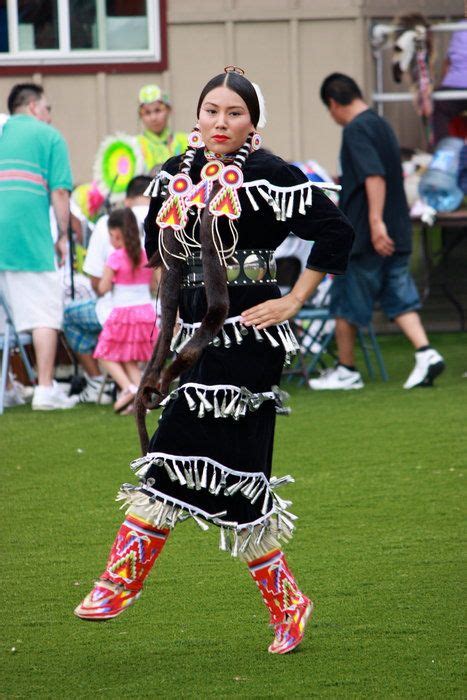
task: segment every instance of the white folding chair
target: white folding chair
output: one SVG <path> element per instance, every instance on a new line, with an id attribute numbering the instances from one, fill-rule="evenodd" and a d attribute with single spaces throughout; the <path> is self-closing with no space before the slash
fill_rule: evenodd
<path id="1" fill-rule="evenodd" d="M 18 333 L 15 328 L 11 313 L 5 298 L 0 290 L 0 307 L 3 311 L 5 315 L 5 326 L 3 331 L 0 335 L 0 350 L 2 354 L 0 389 L 0 416 L 4 411 L 4 400 L 8 376 L 11 351 L 15 349 L 19 351 L 22 360 L 31 383 L 35 383 L 36 376 L 25 350 L 25 345 L 32 345 L 32 334 L 23 332 Z"/>

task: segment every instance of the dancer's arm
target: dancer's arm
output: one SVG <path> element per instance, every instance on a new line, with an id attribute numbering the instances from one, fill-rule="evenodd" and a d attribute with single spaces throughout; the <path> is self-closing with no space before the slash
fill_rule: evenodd
<path id="1" fill-rule="evenodd" d="M 311 269 L 305 269 L 298 279 L 291 291 L 279 299 L 272 299 L 250 308 L 242 313 L 242 322 L 247 326 L 254 325 L 260 330 L 269 326 L 280 323 L 293 317 L 300 309 L 308 298 L 316 289 L 324 277 L 326 273 Z"/>

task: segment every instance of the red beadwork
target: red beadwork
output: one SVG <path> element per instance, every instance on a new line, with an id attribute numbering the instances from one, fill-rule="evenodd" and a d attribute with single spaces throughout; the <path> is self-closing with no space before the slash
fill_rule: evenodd
<path id="1" fill-rule="evenodd" d="M 263 557 L 248 563 L 250 573 L 257 585 L 270 614 L 270 623 L 275 627 L 275 638 L 269 648 L 270 653 L 287 653 L 297 646 L 303 638 L 306 622 L 313 609 L 311 601 L 300 591 L 292 573 L 288 567 L 283 552 L 279 550 L 274 550 Z"/>

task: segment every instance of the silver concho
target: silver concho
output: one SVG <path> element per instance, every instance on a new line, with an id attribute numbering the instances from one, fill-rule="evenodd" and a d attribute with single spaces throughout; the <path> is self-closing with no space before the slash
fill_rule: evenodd
<path id="1" fill-rule="evenodd" d="M 277 263 L 273 253 L 271 253 L 268 262 L 269 272 L 271 279 L 275 281 L 276 280 L 277 268 Z"/>
<path id="2" fill-rule="evenodd" d="M 244 272 L 247 278 L 253 281 L 257 281 L 262 280 L 266 273 L 267 269 L 267 265 L 265 259 L 261 255 L 252 253 L 246 257 L 243 264 Z"/>
<path id="3" fill-rule="evenodd" d="M 236 280 L 240 273 L 240 265 L 237 259 L 232 257 L 229 263 L 226 268 L 226 274 L 228 282 L 232 282 Z"/>

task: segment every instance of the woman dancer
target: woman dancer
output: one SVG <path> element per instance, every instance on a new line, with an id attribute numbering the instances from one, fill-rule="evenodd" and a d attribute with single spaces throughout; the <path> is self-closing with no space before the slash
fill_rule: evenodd
<path id="1" fill-rule="evenodd" d="M 110 239 L 115 250 L 109 255 L 97 291 L 102 295 L 112 290 L 113 308 L 100 334 L 94 355 L 122 390 L 113 408 L 118 412 L 131 408 L 141 379 L 141 371 L 138 363 L 148 361 L 151 357 L 157 334 L 155 326 L 156 318 L 150 294 L 150 287 L 154 277 L 154 272 L 147 268 L 146 252 L 142 250 L 139 229 L 135 215 L 130 208 L 113 211 L 109 216 L 108 223 Z"/>
<path id="2" fill-rule="evenodd" d="M 297 347 L 287 323 L 320 282 L 325 272 L 343 273 L 354 235 L 349 223 L 325 195 L 312 186 L 301 171 L 262 149 L 255 127 L 264 124 L 258 93 L 253 84 L 234 68 L 210 80 L 201 92 L 197 108 L 198 126 L 190 136 L 190 147 L 184 156 L 168 160 L 151 188 L 152 201 L 146 224 L 146 249 L 153 262 L 164 262 L 161 285 L 162 325 L 154 355 L 144 374 L 136 402 L 144 456 L 132 464 L 141 482 L 137 487 L 126 483 L 118 496 L 128 505 L 127 518 L 117 535 L 103 575 L 74 613 L 85 619 L 101 620 L 116 616 L 139 597 L 145 579 L 176 523 L 191 516 L 205 530 L 210 522 L 220 527 L 220 548 L 245 561 L 269 611 L 275 635 L 268 651 L 284 655 L 300 644 L 313 603 L 300 590 L 286 562 L 280 543 L 291 538 L 295 517 L 276 490 L 292 477 L 271 477 L 272 446 L 276 411 L 284 411 L 278 386 L 284 361 Z M 290 231 L 315 242 L 305 270 L 290 293 L 282 298 L 276 285 L 273 252 Z M 164 408 L 158 427 L 147 448 L 147 435 L 141 425 L 142 414 L 159 402 Z M 165 367 L 178 308 L 182 325 L 171 343 L 178 357 Z M 181 373 L 180 385 L 170 392 L 169 382 Z"/>

